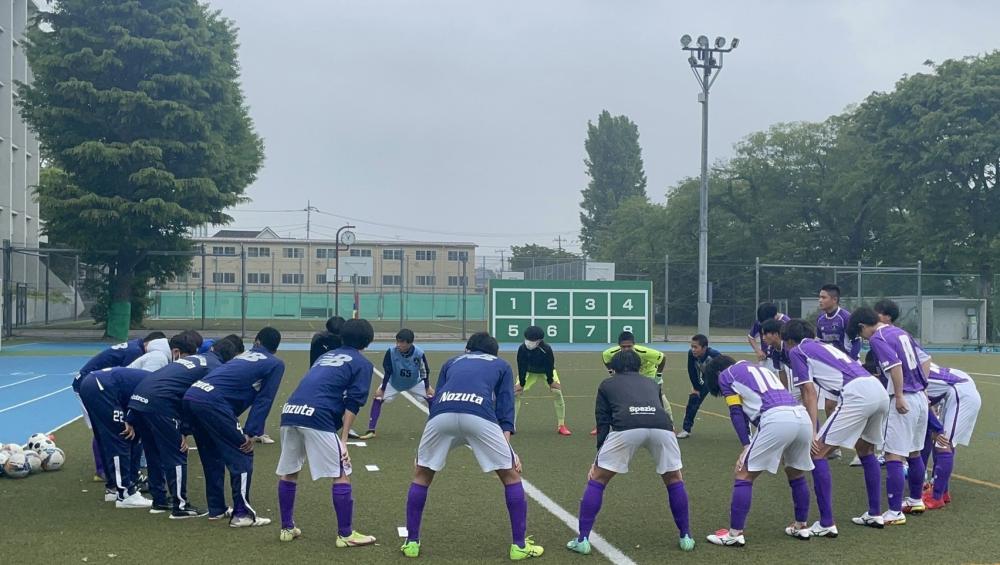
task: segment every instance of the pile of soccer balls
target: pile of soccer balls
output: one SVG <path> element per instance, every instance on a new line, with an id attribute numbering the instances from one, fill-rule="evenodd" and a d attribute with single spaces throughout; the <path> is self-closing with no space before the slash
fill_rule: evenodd
<path id="1" fill-rule="evenodd" d="M 17 479 L 44 471 L 57 471 L 62 467 L 65 461 L 65 453 L 54 443 L 54 437 L 46 434 L 36 433 L 31 436 L 25 446 L 14 444 L 0 444 L 0 476 Z"/>

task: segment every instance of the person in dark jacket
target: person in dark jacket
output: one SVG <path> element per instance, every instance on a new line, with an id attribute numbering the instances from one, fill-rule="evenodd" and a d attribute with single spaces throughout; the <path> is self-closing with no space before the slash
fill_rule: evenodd
<path id="1" fill-rule="evenodd" d="M 703 377 L 704 368 L 707 363 L 719 356 L 720 352 L 710 347 L 707 337 L 701 334 L 696 334 L 691 339 L 690 348 L 688 352 L 687 368 L 692 388 L 687 404 L 682 429 L 677 435 L 678 440 L 689 437 L 698 411 L 704 399 L 709 393 Z"/>
<path id="2" fill-rule="evenodd" d="M 557 433 L 564 436 L 569 436 L 572 432 L 565 426 L 565 403 L 558 374 L 555 369 L 555 362 L 553 350 L 544 340 L 543 330 L 537 326 L 529 326 L 524 332 L 524 343 L 518 348 L 517 361 L 518 379 L 514 386 L 515 396 L 515 422 L 520 409 L 522 395 L 530 389 L 535 383 L 544 378 L 554 397 L 554 403 L 557 419 Z"/>

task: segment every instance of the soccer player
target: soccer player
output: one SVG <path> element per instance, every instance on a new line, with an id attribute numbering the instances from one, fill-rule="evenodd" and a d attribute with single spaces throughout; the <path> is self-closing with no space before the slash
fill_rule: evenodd
<path id="1" fill-rule="evenodd" d="M 813 469 L 810 451 L 813 429 L 809 415 L 769 369 L 744 361 L 737 362 L 729 356 L 719 356 L 707 365 L 704 376 L 711 395 L 724 397 L 729 408 L 731 421 L 743 448 L 736 465 L 731 505 L 730 526 L 706 537 L 709 542 L 717 545 L 741 547 L 745 545 L 744 528 L 751 504 L 753 483 L 764 470 L 776 474 L 782 463 L 792 492 L 794 521 L 784 529 L 786 534 L 800 540 L 807 540 L 812 536 L 807 522 L 810 499 L 808 485 L 804 473 Z M 748 421 L 758 428 L 752 442 L 746 430 Z"/>
<path id="2" fill-rule="evenodd" d="M 634 351 L 624 350 L 614 355 L 610 363 L 613 375 L 600 384 L 597 395 L 595 411 L 599 432 L 597 438 L 598 454 L 588 473 L 588 481 L 580 503 L 578 536 L 567 543 L 568 550 L 587 555 L 591 552 L 589 536 L 602 505 L 604 492 L 608 484 L 616 474 L 628 472 L 630 462 L 637 449 L 644 448 L 649 452 L 667 489 L 669 507 L 680 536 L 679 545 L 684 552 L 693 550 L 696 542 L 690 537 L 688 499 L 681 473 L 681 454 L 670 417 L 663 408 L 659 385 L 638 373 L 642 360 Z"/>
<path id="3" fill-rule="evenodd" d="M 341 330 L 342 345 L 321 355 L 304 376 L 282 408 L 281 423 L 281 452 L 276 472 L 279 476 L 278 496 L 282 527 L 278 540 L 288 542 L 300 537 L 301 531 L 294 523 L 294 508 L 298 476 L 307 458 L 313 480 L 332 478 L 331 494 L 338 525 L 338 534 L 335 545 L 340 548 L 370 545 L 375 543 L 375 537 L 353 530 L 352 466 L 346 446 L 347 432 L 368 397 L 374 366 L 362 353 L 374 339 L 374 330 L 366 319 L 353 319 L 345 322 Z"/>
<path id="4" fill-rule="evenodd" d="M 760 334 L 762 343 L 768 348 L 768 353 L 765 366 L 778 374 L 780 380 L 788 387 L 787 369 L 788 358 L 781 335 L 782 329 L 786 323 L 775 319 L 765 320 L 761 325 Z M 788 388 L 797 399 L 799 392 L 797 388 L 789 386 Z"/>
<path id="5" fill-rule="evenodd" d="M 720 352 L 709 346 L 708 338 L 701 334 L 696 334 L 691 339 L 687 360 L 687 368 L 692 388 L 686 407 L 682 430 L 676 434 L 677 439 L 689 438 L 698 411 L 704 399 L 709 394 L 703 377 L 704 368 L 707 363 L 719 356 Z"/>
<path id="6" fill-rule="evenodd" d="M 209 518 L 223 519 L 228 513 L 224 492 L 226 468 L 230 473 L 233 507 L 229 524 L 233 528 L 268 525 L 272 520 L 258 516 L 248 501 L 253 468 L 253 438 L 262 436 L 266 418 L 271 408 L 285 369 L 283 361 L 275 356 L 281 340 L 281 332 L 271 327 L 265 327 L 258 332 L 252 348 L 220 366 L 192 384 L 184 394 L 182 403 L 184 418 L 191 426 L 204 471 Z M 249 408 L 250 412 L 242 429 L 239 424 L 239 416 Z"/>
<path id="7" fill-rule="evenodd" d="M 165 338 L 158 338 L 151 341 L 146 344 L 146 353 L 126 366 L 129 368 L 140 369 L 149 372 L 157 370 L 171 362 L 177 357 L 173 356 L 169 342 L 169 340 Z"/>
<path id="8" fill-rule="evenodd" d="M 942 432 L 932 435 L 928 433 L 927 442 L 933 445 L 934 457 L 933 488 L 923 493 L 923 501 L 927 509 L 940 509 L 950 501 L 949 483 L 954 464 L 955 449 L 959 445 L 969 445 L 982 403 L 980 395 L 972 378 L 966 373 L 958 369 L 943 367 L 931 364 L 926 392 L 932 405 L 939 405 L 942 415 Z"/>
<path id="9" fill-rule="evenodd" d="M 662 387 L 663 380 L 662 375 L 666 362 L 666 358 L 663 352 L 647 347 L 636 345 L 634 334 L 630 331 L 622 331 L 618 337 L 618 345 L 606 349 L 602 354 L 602 359 L 609 374 L 613 374 L 609 364 L 614 355 L 623 350 L 633 350 L 639 355 L 642 362 L 639 372 L 653 380 Z M 672 420 L 672 410 L 668 401 L 661 388 L 662 399 L 665 409 Z M 597 434 L 596 426 L 589 434 L 593 436 Z"/>
<path id="10" fill-rule="evenodd" d="M 765 361 L 771 354 L 771 348 L 764 341 L 761 331 L 761 327 L 764 322 L 768 320 L 776 320 L 780 322 L 787 322 L 790 318 L 785 314 L 779 312 L 777 306 L 772 303 L 761 303 L 757 309 L 756 320 L 750 329 L 747 338 L 748 342 L 754 351 L 759 362 Z"/>
<path id="11" fill-rule="evenodd" d="M 510 560 L 521 560 L 542 555 L 544 550 L 525 535 L 527 523 L 527 501 L 521 481 L 521 463 L 508 441 L 514 432 L 513 372 L 509 363 L 497 356 L 499 347 L 495 339 L 485 332 L 478 332 L 469 337 L 464 354 L 449 359 L 440 370 L 435 401 L 430 407 L 428 420 L 419 444 L 413 480 L 408 491 L 406 511 L 407 538 L 400 551 L 407 557 L 418 557 L 420 549 L 420 525 L 429 487 L 436 474 L 444 468 L 450 450 L 463 445 L 469 447 L 483 472 L 495 472 L 504 486 L 506 503 L 510 519 L 513 542 L 509 549 Z"/>
<path id="12" fill-rule="evenodd" d="M 340 332 L 342 327 L 346 320 L 339 316 L 335 316 L 328 319 L 325 324 L 325 330 L 316 333 L 312 338 L 310 346 L 310 366 L 312 366 L 319 357 L 330 350 L 339 348 L 342 344 L 340 336 Z"/>
<path id="13" fill-rule="evenodd" d="M 93 357 L 79 370 L 72 383 L 73 390 L 79 398 L 79 388 L 82 378 L 94 371 L 112 367 L 122 367 L 128 365 L 146 353 L 146 344 L 154 340 L 167 337 L 163 332 L 156 331 L 149 334 L 144 339 L 136 339 L 114 345 L 102 351 Z M 101 458 L 101 452 L 95 435 L 92 441 L 92 450 L 95 463 L 94 482 L 106 482 L 105 470 Z M 83 408 L 83 419 L 89 429 L 94 429 L 81 400 L 81 408 Z"/>
<path id="14" fill-rule="evenodd" d="M 832 479 L 826 452 L 834 445 L 855 448 L 862 458 L 870 506 L 870 516 L 878 516 L 880 467 L 873 450 L 881 441 L 882 426 L 888 409 L 888 397 L 880 385 L 862 365 L 839 349 L 817 339 L 812 326 L 804 320 L 796 319 L 786 323 L 781 333 L 787 351 L 789 380 L 808 413 L 815 430 L 817 426 L 818 416 L 817 398 L 820 391 L 842 400 L 842 404 L 827 421 L 814 443 L 812 454 L 814 488 L 821 518 L 810 527 L 812 536 L 836 538 L 839 533 L 834 520 L 832 502 Z"/>
<path id="15" fill-rule="evenodd" d="M 888 393 L 892 402 L 884 434 L 884 447 L 886 462 L 886 488 L 890 509 L 882 516 L 885 525 L 903 525 L 906 521 L 904 510 L 908 513 L 922 513 L 926 508 L 922 500 L 922 491 L 925 466 L 921 455 L 928 424 L 928 400 L 925 392 L 927 377 L 917 355 L 918 348 L 909 334 L 900 328 L 880 322 L 875 311 L 868 307 L 861 307 L 852 312 L 847 332 L 852 339 L 858 335 L 867 339 L 881 372 L 888 378 Z M 909 496 L 904 499 L 904 461 L 909 463 Z"/>
<path id="16" fill-rule="evenodd" d="M 126 420 L 135 429 L 143 443 L 151 475 L 159 468 L 166 477 L 172 499 L 170 519 L 181 519 L 204 516 L 208 513 L 190 504 L 187 498 L 187 425 L 181 422 L 181 405 L 183 396 L 192 384 L 232 358 L 237 354 L 237 347 L 228 337 L 213 343 L 212 349 L 208 353 L 185 356 L 155 372 L 136 386 L 130 398 Z M 168 509 L 154 502 L 150 513 L 162 513 Z"/>
<path id="17" fill-rule="evenodd" d="M 539 326 L 529 326 L 524 333 L 524 343 L 518 348 L 517 359 L 518 380 L 515 384 L 515 422 L 520 409 L 522 397 L 538 380 L 544 378 L 554 397 L 554 403 L 557 419 L 557 433 L 564 436 L 572 435 L 570 431 L 565 424 L 565 403 L 558 374 L 555 368 L 555 360 L 553 351 L 550 345 L 545 343 L 543 331 Z"/>
<path id="18" fill-rule="evenodd" d="M 383 403 L 389 403 L 400 393 L 419 387 L 418 393 L 430 405 L 435 390 L 428 383 L 430 371 L 429 365 L 423 350 L 413 344 L 415 337 L 413 331 L 405 328 L 395 334 L 396 345 L 387 349 L 382 362 L 384 374 L 381 385 L 375 394 L 367 432 L 359 437 L 364 440 L 376 438 L 376 429 Z"/>
<path id="19" fill-rule="evenodd" d="M 841 288 L 834 284 L 826 284 L 821 287 L 818 297 L 819 313 L 816 321 L 817 335 L 820 340 L 830 344 L 844 352 L 854 359 L 858 359 L 861 348 L 861 339 L 857 337 L 849 337 L 847 329 L 851 313 L 840 307 Z M 833 399 L 835 405 L 837 399 Z"/>

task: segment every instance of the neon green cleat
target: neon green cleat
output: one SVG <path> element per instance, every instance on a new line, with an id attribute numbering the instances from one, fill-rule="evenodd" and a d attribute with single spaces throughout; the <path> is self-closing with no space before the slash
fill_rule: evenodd
<path id="1" fill-rule="evenodd" d="M 415 558 L 419 556 L 420 546 L 420 541 L 408 541 L 400 548 L 404 556 L 411 558 Z"/>
<path id="2" fill-rule="evenodd" d="M 337 535 L 336 543 L 336 547 L 341 548 L 361 546 L 371 545 L 375 543 L 376 539 L 374 536 L 366 535 L 360 533 L 356 531 L 352 531 L 351 535 L 346 537 Z"/>
<path id="3" fill-rule="evenodd" d="M 301 529 L 294 527 L 289 529 L 281 529 L 279 536 L 279 540 L 282 542 L 290 542 L 302 535 Z"/>
<path id="4" fill-rule="evenodd" d="M 368 430 L 365 434 L 361 435 L 360 435 L 358 439 L 363 440 L 367 440 L 374 439 L 376 436 L 376 431 L 374 430 Z"/>
<path id="5" fill-rule="evenodd" d="M 533 557 L 540 557 L 544 552 L 544 547 L 535 544 L 529 535 L 525 540 L 525 544 L 523 548 L 518 546 L 515 544 L 511 544 L 509 552 L 509 556 L 512 561 L 524 560 Z"/>
<path id="6" fill-rule="evenodd" d="M 692 551 L 695 546 L 695 541 L 688 535 L 683 536 L 679 541 L 679 546 L 682 551 Z"/>
<path id="7" fill-rule="evenodd" d="M 584 538 L 582 541 L 576 538 L 574 538 L 566 544 L 566 548 L 571 551 L 584 555 L 589 555 L 591 552 L 591 545 L 588 538 Z"/>

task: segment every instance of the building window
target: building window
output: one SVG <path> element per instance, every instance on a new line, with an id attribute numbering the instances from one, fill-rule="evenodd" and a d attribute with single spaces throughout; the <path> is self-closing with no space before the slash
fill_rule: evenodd
<path id="1" fill-rule="evenodd" d="M 271 273 L 247 273 L 247 284 L 267 285 L 271 283 Z"/>
<path id="2" fill-rule="evenodd" d="M 466 277 L 458 276 L 448 276 L 448 286 L 457 287 L 466 286 Z"/>
<path id="3" fill-rule="evenodd" d="M 304 258 L 304 249 L 296 247 L 287 247 L 283 249 L 283 257 L 295 259 Z"/>
<path id="4" fill-rule="evenodd" d="M 229 272 L 214 272 L 212 275 L 212 282 L 215 284 L 235 284 L 236 280 L 235 273 Z"/>
<path id="5" fill-rule="evenodd" d="M 419 275 L 415 277 L 417 286 L 434 286 L 436 277 L 434 276 Z"/>
<path id="6" fill-rule="evenodd" d="M 316 284 L 318 285 L 322 285 L 327 284 L 327 278 L 325 273 L 318 273 L 320 274 L 316 274 Z"/>
<path id="7" fill-rule="evenodd" d="M 356 280 L 359 286 L 371 286 L 372 282 L 372 276 L 358 276 Z"/>
<path id="8" fill-rule="evenodd" d="M 317 259 L 335 259 L 337 255 L 336 249 L 331 248 L 317 248 L 315 254 Z"/>
<path id="9" fill-rule="evenodd" d="M 383 260 L 401 260 L 403 256 L 403 251 L 400 249 L 385 249 L 382 254 Z"/>
<path id="10" fill-rule="evenodd" d="M 372 257 L 372 249 L 350 249 L 350 257 Z"/>
<path id="11" fill-rule="evenodd" d="M 212 251 L 213 256 L 214 255 L 236 256 L 236 251 L 234 246 L 213 246 Z"/>
<path id="12" fill-rule="evenodd" d="M 190 274 L 190 278 L 193 279 L 200 279 L 201 277 L 201 273 L 196 271 L 192 271 Z"/>
<path id="13" fill-rule="evenodd" d="M 401 286 L 401 279 L 400 275 L 382 275 L 382 282 L 383 286 Z"/>
<path id="14" fill-rule="evenodd" d="M 270 248 L 266 247 L 247 247 L 247 257 L 270 257 Z"/>
<path id="15" fill-rule="evenodd" d="M 415 254 L 418 261 L 432 261 L 436 260 L 436 250 L 416 250 Z"/>
<path id="16" fill-rule="evenodd" d="M 468 251 L 464 251 L 448 250 L 448 261 L 456 261 L 454 262 L 466 261 L 468 258 Z"/>
<path id="17" fill-rule="evenodd" d="M 291 285 L 299 285 L 304 284 L 304 275 L 300 273 L 283 273 L 281 280 L 282 284 Z"/>

